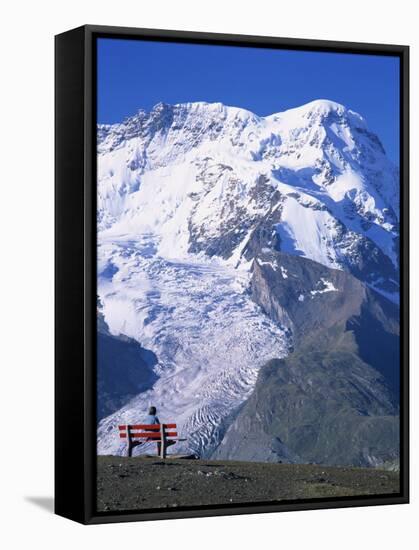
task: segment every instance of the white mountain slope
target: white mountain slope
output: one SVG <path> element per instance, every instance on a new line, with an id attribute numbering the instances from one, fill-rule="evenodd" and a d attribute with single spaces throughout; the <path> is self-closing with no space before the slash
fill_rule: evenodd
<path id="1" fill-rule="evenodd" d="M 252 258 L 257 254 L 251 241 L 263 222 L 269 233 L 261 245 L 306 257 L 329 267 L 347 270 L 393 300 L 397 300 L 398 172 L 387 158 L 378 138 L 370 132 L 361 116 L 336 103 L 322 100 L 264 118 L 244 110 L 219 104 L 191 103 L 172 106 L 159 103 L 149 114 L 142 111 L 120 124 L 98 126 L 98 225 L 99 293 L 110 332 L 133 337 L 157 354 L 159 379 L 152 390 L 134 399 L 126 407 L 101 422 L 98 431 L 99 453 L 117 452 L 119 446 L 114 429 L 119 420 L 137 421 L 149 403 L 156 404 L 163 419 L 178 421 L 184 434 L 189 434 L 188 449 L 202 451 L 213 447 L 234 409 L 250 395 L 259 368 L 270 358 L 285 355 L 288 341 L 282 330 L 269 321 L 251 300 L 246 290 Z"/>

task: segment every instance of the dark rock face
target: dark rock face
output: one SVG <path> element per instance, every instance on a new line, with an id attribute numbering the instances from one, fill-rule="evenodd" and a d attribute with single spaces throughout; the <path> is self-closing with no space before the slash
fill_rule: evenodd
<path id="1" fill-rule="evenodd" d="M 370 290 L 365 285 L 348 273 L 327 268 L 310 260 L 278 253 L 269 253 L 254 261 L 251 291 L 254 299 L 270 317 L 288 329 L 292 335 L 294 350 L 286 359 L 271 361 L 260 371 L 255 391 L 239 412 L 212 458 L 278 462 L 313 463 L 336 465 L 377 466 L 395 466 L 399 455 L 399 395 L 398 308 Z"/>
<path id="2" fill-rule="evenodd" d="M 362 302 L 365 298 L 367 290 L 361 282 L 346 272 L 331 269 L 305 258 L 278 253 L 264 254 L 255 260 L 253 266 L 253 274 L 251 282 L 251 289 L 253 300 L 261 306 L 267 315 L 292 331 L 295 338 L 300 338 L 315 331 L 331 327 L 351 317 L 359 314 Z"/>
<path id="3" fill-rule="evenodd" d="M 98 318 L 97 353 L 97 422 L 119 409 L 138 393 L 145 391 L 151 387 L 157 378 L 152 367 L 157 363 L 157 358 L 154 353 L 141 347 L 135 340 L 122 336 L 114 336 L 110 334 L 101 314 Z"/>
<path id="4" fill-rule="evenodd" d="M 212 236 L 208 236 L 208 227 L 200 220 L 195 222 L 195 216 L 200 206 L 200 195 L 191 197 L 195 202 L 188 225 L 190 235 L 188 252 L 193 253 L 205 252 L 208 257 L 217 256 L 228 259 L 234 251 L 244 240 L 250 230 L 254 236 L 261 224 L 259 214 L 267 208 L 271 208 L 280 197 L 280 193 L 274 189 L 268 177 L 264 174 L 260 174 L 256 179 L 249 195 L 249 200 L 246 206 L 238 202 L 237 191 L 244 183 L 235 173 L 231 166 L 219 163 L 214 164 L 212 157 L 208 157 L 197 165 L 198 171 L 197 181 L 203 183 L 206 194 L 220 180 L 224 180 L 224 203 L 221 213 L 216 234 Z M 279 221 L 279 217 L 269 216 L 269 220 L 263 218 L 268 232 L 272 233 L 272 223 L 268 228 L 268 223 L 274 219 Z M 249 204 L 254 211 L 253 215 L 249 213 L 248 208 Z"/>

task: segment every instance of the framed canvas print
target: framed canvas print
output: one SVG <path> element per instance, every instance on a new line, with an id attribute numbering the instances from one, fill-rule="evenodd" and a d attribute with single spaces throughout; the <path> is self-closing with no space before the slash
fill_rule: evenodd
<path id="1" fill-rule="evenodd" d="M 83 523 L 94 523 L 402 503 L 408 502 L 408 46 L 399 46 L 86 26 L 56 36 L 56 513 Z"/>

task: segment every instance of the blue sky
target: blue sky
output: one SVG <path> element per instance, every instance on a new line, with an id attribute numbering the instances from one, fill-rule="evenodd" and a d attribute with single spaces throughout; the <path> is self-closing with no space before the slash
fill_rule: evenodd
<path id="1" fill-rule="evenodd" d="M 157 102 L 176 103 L 192 101 L 218 102 L 248 109 L 262 116 L 295 107 L 316 99 L 329 99 L 343 104 L 365 117 L 369 126 L 380 138 L 390 158 L 399 165 L 399 61 L 397 57 L 252 48 L 157 42 L 103 38 L 98 40 L 98 123 L 117 123 L 141 109 L 150 110 Z"/>

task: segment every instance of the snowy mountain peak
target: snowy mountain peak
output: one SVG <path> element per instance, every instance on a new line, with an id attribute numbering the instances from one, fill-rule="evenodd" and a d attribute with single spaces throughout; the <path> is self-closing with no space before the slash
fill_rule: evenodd
<path id="1" fill-rule="evenodd" d="M 307 257 L 332 268 L 348 270 L 356 276 L 391 295 L 397 290 L 398 226 L 398 172 L 386 156 L 378 137 L 368 130 L 362 117 L 336 102 L 325 100 L 316 100 L 300 107 L 265 117 L 260 117 L 246 110 L 217 103 L 196 102 L 173 105 L 159 103 L 148 113 L 142 110 L 120 124 L 98 126 L 98 228 L 108 236 L 126 234 L 155 234 L 158 253 L 181 259 L 203 253 L 210 257 L 218 257 L 235 265 L 250 255 L 251 242 L 259 223 L 270 224 L 266 231 L 277 236 L 266 240 L 265 246 Z"/>
<path id="2" fill-rule="evenodd" d="M 324 99 L 318 99 L 310 102 L 301 106 L 286 111 L 284 111 L 288 113 L 292 111 L 296 112 L 297 111 L 303 114 L 307 117 L 318 115 L 324 117 L 334 113 L 338 115 L 342 115 L 348 111 L 345 106 L 336 102 L 330 100 Z"/>
<path id="3" fill-rule="evenodd" d="M 278 118 L 289 119 L 289 123 L 293 123 L 296 125 L 309 126 L 316 122 L 320 124 L 341 124 L 354 129 L 359 128 L 366 129 L 367 125 L 363 117 L 358 113 L 347 108 L 343 105 L 333 101 L 324 99 L 318 99 L 298 107 L 273 115 L 267 118 Z"/>
<path id="4" fill-rule="evenodd" d="M 340 114 L 347 110 L 345 106 L 337 102 L 331 100 L 325 99 L 317 99 L 303 105 L 300 107 L 302 110 L 306 110 L 315 111 L 321 113 L 328 114 L 331 112 L 336 112 Z"/>

